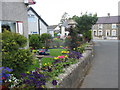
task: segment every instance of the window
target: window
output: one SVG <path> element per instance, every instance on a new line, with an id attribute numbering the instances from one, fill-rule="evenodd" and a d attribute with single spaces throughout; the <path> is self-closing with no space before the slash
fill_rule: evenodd
<path id="1" fill-rule="evenodd" d="M 94 30 L 93 32 L 94 36 L 97 36 L 97 30 Z"/>
<path id="2" fill-rule="evenodd" d="M 36 22 L 36 20 L 35 15 L 31 14 L 29 14 L 28 17 L 28 21 L 31 22 Z"/>
<path id="3" fill-rule="evenodd" d="M 116 30 L 112 30 L 112 36 L 116 36 Z"/>
<path id="4" fill-rule="evenodd" d="M 102 29 L 103 28 L 103 24 L 98 24 L 98 29 Z"/>
<path id="5" fill-rule="evenodd" d="M 98 32 L 98 36 L 102 36 L 102 30 L 99 30 Z"/>
<path id="6" fill-rule="evenodd" d="M 15 22 L 17 23 L 17 27 L 16 30 L 17 28 L 16 33 L 21 33 L 19 34 L 23 35 L 23 23 L 24 22 L 20 21 Z"/>
<path id="7" fill-rule="evenodd" d="M 115 29 L 116 28 L 116 24 L 112 24 L 112 29 Z"/>
<path id="8" fill-rule="evenodd" d="M 11 32 L 16 32 L 16 22 L 12 21 L 1 21 L 2 32 L 5 30 L 7 30 Z"/>
<path id="9" fill-rule="evenodd" d="M 110 30 L 106 30 L 106 36 L 110 36 Z"/>

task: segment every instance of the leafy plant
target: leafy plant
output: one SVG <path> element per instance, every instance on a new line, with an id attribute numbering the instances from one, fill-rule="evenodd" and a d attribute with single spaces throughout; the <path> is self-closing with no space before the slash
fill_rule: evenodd
<path id="1" fill-rule="evenodd" d="M 32 64 L 34 59 L 29 49 L 23 49 L 26 45 L 27 41 L 27 39 L 23 36 L 19 34 L 10 32 L 8 31 L 4 31 L 2 34 L 2 64 L 4 67 L 8 67 L 14 70 L 11 72 L 18 78 L 20 78 L 20 73 L 28 71 L 28 67 Z M 20 49 L 21 47 L 22 49 Z"/>
<path id="2" fill-rule="evenodd" d="M 29 35 L 29 44 L 32 48 L 37 49 L 41 48 L 43 45 L 42 46 L 40 35 L 36 34 L 31 34 L 33 35 Z"/>

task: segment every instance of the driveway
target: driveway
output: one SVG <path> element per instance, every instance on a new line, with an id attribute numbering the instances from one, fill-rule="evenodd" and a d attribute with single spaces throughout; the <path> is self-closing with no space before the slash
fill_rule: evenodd
<path id="1" fill-rule="evenodd" d="M 118 88 L 118 40 L 98 40 L 94 41 L 95 43 L 95 48 L 94 46 L 95 54 L 93 65 L 91 69 L 85 79 L 81 87 L 82 88 Z"/>

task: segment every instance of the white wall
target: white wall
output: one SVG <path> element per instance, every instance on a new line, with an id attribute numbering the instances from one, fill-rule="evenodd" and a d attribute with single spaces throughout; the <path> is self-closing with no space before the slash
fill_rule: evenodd
<path id="1" fill-rule="evenodd" d="M 34 18 L 29 18 L 29 15 L 28 18 L 28 26 L 29 34 L 33 34 L 33 32 L 38 32 L 35 34 L 39 34 L 38 29 L 38 18 L 32 11 L 28 11 L 28 14 L 33 15 L 34 15 Z"/>
<path id="2" fill-rule="evenodd" d="M 40 35 L 44 33 L 47 33 L 47 27 L 40 19 Z"/>

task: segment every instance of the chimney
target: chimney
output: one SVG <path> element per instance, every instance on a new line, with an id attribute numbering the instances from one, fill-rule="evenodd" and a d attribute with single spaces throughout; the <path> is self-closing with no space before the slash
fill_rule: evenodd
<path id="1" fill-rule="evenodd" d="M 110 17 L 110 13 L 108 13 L 108 17 Z"/>

